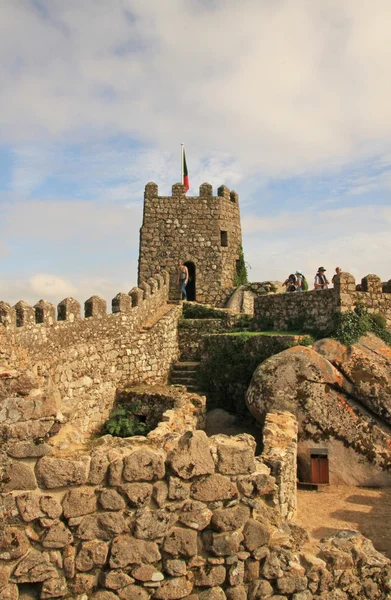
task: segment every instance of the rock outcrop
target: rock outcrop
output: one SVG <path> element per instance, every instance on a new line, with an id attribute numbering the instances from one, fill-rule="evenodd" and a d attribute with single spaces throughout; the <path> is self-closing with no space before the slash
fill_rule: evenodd
<path id="1" fill-rule="evenodd" d="M 311 348 L 297 346 L 286 350 L 266 360 L 256 369 L 247 393 L 246 402 L 252 414 L 262 422 L 268 412 L 289 411 L 297 416 L 299 423 L 299 441 L 310 439 L 325 446 L 330 439 L 338 440 L 381 470 L 387 471 L 391 465 L 391 419 L 391 388 L 390 384 L 391 370 L 391 349 L 373 335 L 363 337 L 358 344 L 348 348 L 333 340 L 321 340 Z"/>

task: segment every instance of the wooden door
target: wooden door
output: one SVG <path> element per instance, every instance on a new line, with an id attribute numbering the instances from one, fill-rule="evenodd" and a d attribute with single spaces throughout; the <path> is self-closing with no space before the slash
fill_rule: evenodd
<path id="1" fill-rule="evenodd" d="M 323 455 L 311 455 L 311 479 L 312 483 L 327 484 L 329 483 L 329 472 L 328 457 Z"/>

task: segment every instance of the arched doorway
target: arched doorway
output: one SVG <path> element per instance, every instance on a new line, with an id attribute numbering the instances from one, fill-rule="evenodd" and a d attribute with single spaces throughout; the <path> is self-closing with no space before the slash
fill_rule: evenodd
<path id="1" fill-rule="evenodd" d="M 188 268 L 189 278 L 188 283 L 186 287 L 187 299 L 189 301 L 196 301 L 196 268 L 193 262 L 188 261 L 183 264 Z"/>

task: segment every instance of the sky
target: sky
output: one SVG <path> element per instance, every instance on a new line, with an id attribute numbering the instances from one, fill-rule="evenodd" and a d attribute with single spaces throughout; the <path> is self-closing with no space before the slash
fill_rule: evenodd
<path id="1" fill-rule="evenodd" d="M 240 194 L 244 251 L 251 281 L 284 280 L 291 271 L 302 270 L 310 281 L 321 264 L 331 276 L 337 264 L 360 280 L 367 273 L 379 274 L 383 281 L 391 279 L 391 85 L 390 0 L 349 0 L 119 0 L 0 0 L 0 299 L 14 304 L 21 299 L 33 304 L 43 298 L 55 303 L 70 295 L 82 303 L 95 293 L 110 301 L 119 291 L 128 292 L 137 282 L 138 247 L 144 187 L 149 180 L 158 183 L 160 195 L 169 194 L 172 185 L 180 180 L 180 142 L 185 144 L 192 195 L 198 195 L 198 186 L 207 180 L 215 190 L 223 183 Z"/>

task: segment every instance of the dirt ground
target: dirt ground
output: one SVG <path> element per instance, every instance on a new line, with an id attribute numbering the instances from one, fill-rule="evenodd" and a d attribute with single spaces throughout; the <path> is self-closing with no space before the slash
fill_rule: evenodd
<path id="1" fill-rule="evenodd" d="M 358 530 L 372 541 L 376 549 L 391 559 L 391 488 L 380 488 L 382 489 L 342 486 L 324 486 L 318 491 L 298 490 L 298 508 L 295 522 L 306 528 L 310 535 L 310 541 L 317 541 L 332 534 L 344 529 L 354 529 Z"/>

